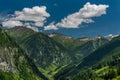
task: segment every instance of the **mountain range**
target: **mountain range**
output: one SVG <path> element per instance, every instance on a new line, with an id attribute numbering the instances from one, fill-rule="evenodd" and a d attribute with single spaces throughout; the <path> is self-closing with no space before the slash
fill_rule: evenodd
<path id="1" fill-rule="evenodd" d="M 60 33 L 55 32 L 50 34 L 42 32 L 36 32 L 30 29 L 23 26 L 18 26 L 10 29 L 4 30 L 1 24 L 0 29 L 0 79 L 3 80 L 11 80 L 9 79 L 16 80 L 67 80 L 109 80 L 114 79 L 119 80 L 120 70 L 119 66 L 120 58 L 120 38 L 119 36 L 111 39 L 108 39 L 100 35 L 94 38 L 88 37 L 76 38 L 78 39 L 72 38 L 74 37 L 64 35 Z"/>

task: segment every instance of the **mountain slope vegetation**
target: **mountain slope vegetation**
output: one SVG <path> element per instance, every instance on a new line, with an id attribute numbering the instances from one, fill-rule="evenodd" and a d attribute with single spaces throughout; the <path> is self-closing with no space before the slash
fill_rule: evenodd
<path id="1" fill-rule="evenodd" d="M 19 44 L 21 48 L 25 50 L 28 54 L 27 55 L 34 60 L 35 63 L 43 68 L 47 67 L 51 65 L 60 66 L 66 65 L 79 60 L 85 56 L 86 56 L 90 53 L 94 51 L 99 47 L 104 44 L 108 42 L 108 40 L 102 37 L 98 38 L 96 38 L 92 40 L 91 39 L 86 41 L 78 39 L 73 39 L 73 38 L 69 36 L 65 36 L 59 33 L 55 33 L 48 35 L 44 33 L 40 32 L 35 32 L 30 29 L 23 27 L 16 27 L 7 31 L 10 36 Z"/>
<path id="2" fill-rule="evenodd" d="M 23 27 L 16 27 L 14 28 L 13 28 L 7 31 L 7 32 L 18 45 L 20 45 L 20 46 L 26 53 L 28 57 L 32 59 L 42 73 L 51 79 L 51 78 L 53 75 L 55 71 L 53 71 L 64 66 L 68 64 L 73 62 L 71 58 L 75 56 L 72 56 L 68 50 L 62 45 L 58 42 L 54 40 L 49 37 L 45 33 L 39 32 L 35 32 L 30 29 Z"/>
<path id="3" fill-rule="evenodd" d="M 31 59 L 27 57 L 27 56 L 23 50 L 14 42 L 2 28 L 2 25 L 0 25 L 0 80 L 11 80 L 9 79 L 14 80 L 34 80 L 32 79 L 37 80 L 48 80 L 38 69 Z"/>
<path id="4" fill-rule="evenodd" d="M 42 32 L 36 32 L 30 29 L 26 28 L 22 26 L 20 27 L 15 27 L 8 30 L 7 31 L 7 32 L 17 44 L 21 45 L 20 46 L 34 62 L 37 66 L 46 76 L 51 77 L 52 77 L 58 72 L 66 66 L 81 61 L 82 58 L 88 55 L 92 52 L 99 48 L 101 46 L 108 42 L 108 40 L 101 36 L 99 36 L 95 38 L 87 38 L 89 37 L 75 39 L 69 36 L 66 36 L 62 34 L 58 33 L 47 34 Z"/>
<path id="5" fill-rule="evenodd" d="M 0 70 L 1 79 L 6 79 L 6 80 L 10 78 L 17 79 L 27 79 L 31 80 L 34 78 L 37 80 L 42 80 L 40 79 L 46 80 L 50 79 L 51 80 L 90 80 L 88 79 L 97 80 L 120 79 L 120 50 L 120 37 L 113 38 L 111 41 L 101 36 L 97 36 L 96 38 L 90 38 L 88 37 L 75 39 L 69 36 L 65 36 L 62 34 L 58 33 L 46 34 L 42 32 L 36 32 L 30 29 L 23 27 L 17 27 L 7 30 L 7 34 L 1 27 L 0 34 L 1 38 L 0 43 L 1 47 L 0 48 L 1 49 L 0 60 L 1 63 Z M 23 76 L 23 75 L 27 75 L 28 76 Z"/>
<path id="6" fill-rule="evenodd" d="M 84 58 L 77 64 L 72 65 L 72 66 L 70 65 L 65 68 L 59 72 L 55 75 L 55 79 L 61 79 L 59 80 L 68 79 L 72 80 L 70 79 L 76 80 L 76 79 L 80 80 L 82 79 L 86 80 L 90 79 L 101 80 L 115 79 L 118 79 L 120 74 L 119 75 L 119 70 L 120 66 L 119 68 L 120 63 L 119 65 L 120 59 L 120 37 L 115 37 L 117 38 L 111 39 L 113 40 L 108 43 L 107 43 L 89 55 Z"/>
<path id="7" fill-rule="evenodd" d="M 66 36 L 62 34 L 58 33 L 55 33 L 55 32 L 49 35 L 49 36 L 56 41 L 62 44 L 65 48 L 71 52 L 73 53 L 71 54 L 75 56 L 75 59 L 79 60 L 80 59 L 88 55 L 90 55 L 88 54 L 94 51 L 100 47 L 101 46 L 108 42 L 109 42 L 108 39 L 105 38 L 101 36 L 98 36 L 95 38 L 86 37 L 84 38 L 85 37 L 81 38 L 75 39 L 69 36 Z"/>

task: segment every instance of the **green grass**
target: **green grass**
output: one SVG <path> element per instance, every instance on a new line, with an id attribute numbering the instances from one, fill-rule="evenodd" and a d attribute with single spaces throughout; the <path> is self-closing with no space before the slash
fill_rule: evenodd
<path id="1" fill-rule="evenodd" d="M 68 65 L 66 65 L 59 67 L 59 68 L 52 72 L 52 76 L 53 76 L 60 71 L 65 67 Z"/>
<path id="2" fill-rule="evenodd" d="M 103 67 L 95 71 L 97 73 L 103 72 L 104 71 L 110 67 L 108 66 L 104 66 L 106 67 Z"/>
<path id="3" fill-rule="evenodd" d="M 48 80 L 54 80 L 52 74 L 52 72 L 58 67 L 53 64 L 51 64 L 51 65 L 44 69 L 40 67 L 39 68 L 40 71 L 48 78 L 50 79 Z"/>
<path id="4" fill-rule="evenodd" d="M 58 72 L 63 69 L 66 65 L 59 67 L 58 67 L 53 64 L 52 64 L 49 66 L 45 69 L 44 69 L 40 67 L 39 68 L 40 71 L 48 78 L 50 79 L 48 80 L 54 80 L 53 76 Z"/>

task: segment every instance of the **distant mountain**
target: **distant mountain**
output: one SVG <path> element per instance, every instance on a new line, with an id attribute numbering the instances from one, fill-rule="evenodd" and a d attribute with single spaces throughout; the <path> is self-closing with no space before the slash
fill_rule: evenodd
<path id="1" fill-rule="evenodd" d="M 101 46 L 108 42 L 109 42 L 109 40 L 101 36 L 98 36 L 94 38 L 88 37 L 84 37 L 76 39 L 72 38 L 73 37 L 63 35 L 63 34 L 58 33 L 54 32 L 56 33 L 49 34 L 49 38 L 50 37 L 56 41 L 60 43 L 67 49 L 71 52 L 73 53 L 71 54 L 75 56 L 75 59 L 79 60 L 80 59 L 88 55 L 90 55 L 88 54 L 94 51 L 100 47 Z"/>
<path id="2" fill-rule="evenodd" d="M 107 80 L 111 79 L 110 80 L 114 78 L 118 80 L 120 79 L 119 77 L 120 73 L 119 75 L 120 71 L 119 73 L 120 67 L 119 68 L 120 64 L 120 36 L 115 38 L 114 38 L 108 43 L 107 43 L 99 48 L 95 51 L 81 60 L 78 64 L 70 65 L 69 65 L 60 71 L 55 75 L 55 79 L 59 79 L 61 80 L 66 79 L 70 80 L 74 79 L 73 80 L 77 79 L 80 80 L 82 79 L 86 80 L 90 79 L 97 80 Z M 79 78 L 81 79 L 78 79 Z"/>
<path id="3" fill-rule="evenodd" d="M 48 80 L 39 70 L 30 58 L 28 58 L 24 51 L 14 42 L 2 28 L 2 25 L 0 25 L 0 80 Z"/>

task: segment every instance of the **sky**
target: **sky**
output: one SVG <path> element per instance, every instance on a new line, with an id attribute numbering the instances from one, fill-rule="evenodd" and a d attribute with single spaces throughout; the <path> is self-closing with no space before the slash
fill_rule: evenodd
<path id="1" fill-rule="evenodd" d="M 117 35 L 115 34 L 120 34 L 120 10 L 120 0 L 1 0 L 0 3 L 0 21 L 3 25 L 4 27 L 11 28 L 15 26 L 25 26 L 32 29 L 36 31 L 41 31 L 50 33 L 53 32 L 58 32 L 62 33 L 66 35 L 72 36 L 76 38 L 80 37 L 91 36 L 103 35 L 105 36 L 110 34 Z"/>

